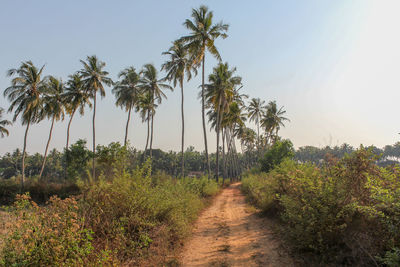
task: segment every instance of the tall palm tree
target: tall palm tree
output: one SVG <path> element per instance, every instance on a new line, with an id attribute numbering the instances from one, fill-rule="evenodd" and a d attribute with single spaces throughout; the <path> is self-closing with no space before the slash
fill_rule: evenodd
<path id="1" fill-rule="evenodd" d="M 207 104 L 211 106 L 215 110 L 216 114 L 216 132 L 217 138 L 216 161 L 216 178 L 218 182 L 219 170 L 219 140 L 221 125 L 223 118 L 223 114 L 227 112 L 231 103 L 234 99 L 235 92 L 234 90 L 236 86 L 241 84 L 241 77 L 237 76 L 233 76 L 237 68 L 229 69 L 228 63 L 220 63 L 213 69 L 213 73 L 209 75 L 209 84 L 206 85 L 206 96 Z"/>
<path id="2" fill-rule="evenodd" d="M 151 64 L 145 64 L 142 71 L 143 76 L 140 80 L 140 86 L 146 94 L 147 92 L 151 98 L 152 104 L 153 102 L 152 108 L 155 109 L 155 102 L 157 101 L 158 104 L 161 104 L 163 98 L 168 98 L 163 91 L 163 89 L 170 89 L 172 92 L 173 88 L 170 85 L 163 83 L 165 80 L 165 78 L 161 79 L 158 78 L 158 73 L 156 68 Z M 154 117 L 155 111 L 149 113 L 151 121 L 151 125 L 150 148 L 150 158 L 152 158 L 152 151 L 153 133 L 153 129 Z"/>
<path id="3" fill-rule="evenodd" d="M 124 146 L 128 145 L 127 144 L 128 128 L 131 116 L 131 112 L 134 107 L 136 107 L 139 101 L 139 97 L 141 93 L 141 89 L 138 85 L 140 76 L 136 71 L 134 67 L 128 67 L 119 73 L 119 78 L 122 78 L 122 80 L 116 83 L 112 91 L 116 97 L 116 105 L 121 107 L 128 111 L 128 117 L 126 125 L 125 135 L 124 142 Z"/>
<path id="4" fill-rule="evenodd" d="M 108 72 L 104 71 L 105 63 L 101 61 L 94 55 L 87 57 L 86 61 L 80 60 L 83 65 L 83 69 L 79 71 L 85 90 L 89 93 L 91 98 L 93 98 L 93 116 L 92 120 L 93 132 L 93 150 L 92 175 L 95 180 L 95 144 L 96 146 L 95 137 L 95 126 L 96 104 L 96 96 L 98 91 L 100 93 L 101 97 L 105 97 L 105 92 L 104 85 L 110 86 L 113 84 L 112 80 L 108 76 Z"/>
<path id="5" fill-rule="evenodd" d="M 193 67 L 193 63 L 191 61 L 189 57 L 188 51 L 186 50 L 181 42 L 175 41 L 168 51 L 163 53 L 163 55 L 167 55 L 171 58 L 162 65 L 162 70 L 165 70 L 167 72 L 166 79 L 173 82 L 174 88 L 179 83 L 181 90 L 181 116 L 182 124 L 181 147 L 181 176 L 184 177 L 184 95 L 183 82 L 185 78 L 185 72 L 187 75 L 188 82 L 191 78 L 191 71 L 194 71 L 197 75 L 197 70 Z"/>
<path id="6" fill-rule="evenodd" d="M 239 175 L 240 171 L 236 150 L 235 141 L 236 136 L 234 129 L 238 127 L 244 126 L 244 124 L 247 118 L 247 114 L 244 112 L 246 107 L 241 106 L 239 102 L 234 101 L 230 104 L 229 108 L 229 112 L 226 114 L 224 123 L 228 129 L 230 136 L 228 143 L 228 148 L 230 147 L 233 165 L 232 173 L 233 177 L 237 177 Z"/>
<path id="7" fill-rule="evenodd" d="M 4 137 L 5 135 L 9 136 L 9 131 L 4 127 L 12 124 L 10 121 L 6 120 L 2 120 L 2 118 L 4 110 L 3 108 L 0 108 L 0 133 L 1 137 Z"/>
<path id="8" fill-rule="evenodd" d="M 69 80 L 68 80 L 64 91 L 63 98 L 66 113 L 70 115 L 70 119 L 68 123 L 67 129 L 66 152 L 69 147 L 70 127 L 74 116 L 77 110 L 81 116 L 84 115 L 85 106 L 93 107 L 90 101 L 90 96 L 84 88 L 83 83 L 79 74 L 75 72 L 75 74 L 69 76 Z"/>
<path id="9" fill-rule="evenodd" d="M 42 74 L 44 67 L 38 68 L 30 61 L 22 62 L 18 69 L 9 69 L 6 75 L 10 77 L 15 76 L 11 81 L 11 86 L 5 89 L 4 94 L 11 103 L 8 112 L 15 110 L 13 118 L 14 123 L 21 113 L 22 125 L 26 125 L 22 157 L 22 178 L 21 182 L 23 188 L 25 180 L 25 162 L 26 150 L 27 136 L 29 128 L 32 123 L 38 122 L 39 119 L 38 114 L 42 105 L 40 96 L 45 89 L 45 84 L 42 78 Z"/>
<path id="10" fill-rule="evenodd" d="M 266 107 L 266 110 L 261 120 L 261 124 L 264 128 L 266 132 L 267 138 L 267 139 L 271 139 L 276 140 L 279 131 L 281 126 L 284 127 L 284 122 L 286 121 L 290 121 L 289 119 L 283 116 L 286 112 L 282 107 L 278 109 L 276 102 L 277 101 L 270 101 Z"/>
<path id="11" fill-rule="evenodd" d="M 256 123 L 257 127 L 257 145 L 259 145 L 260 141 L 260 133 L 259 135 L 260 122 L 261 118 L 264 114 L 265 105 L 265 101 L 260 99 L 261 98 L 252 98 L 247 108 L 248 114 L 250 121 L 254 121 Z"/>
<path id="12" fill-rule="evenodd" d="M 208 174 L 210 174 L 210 164 L 208 155 L 208 151 L 205 118 L 205 98 L 204 94 L 205 86 L 205 73 L 204 69 L 205 63 L 205 54 L 207 50 L 216 58 L 221 62 L 221 57 L 214 43 L 217 38 L 221 37 L 224 39 L 228 36 L 226 33 L 230 25 L 221 23 L 213 24 L 213 12 L 208 10 L 208 7 L 203 5 L 198 9 L 192 9 L 192 21 L 187 18 L 183 25 L 190 31 L 189 35 L 181 37 L 179 41 L 184 43 L 186 48 L 190 53 L 194 63 L 197 67 L 202 65 L 202 119 L 204 140 Z"/>
<path id="13" fill-rule="evenodd" d="M 42 176 L 46 161 L 47 157 L 48 148 L 52 137 L 52 133 L 55 121 L 63 120 L 65 115 L 64 102 L 63 95 L 64 89 L 64 85 L 62 81 L 52 76 L 48 76 L 46 83 L 46 91 L 42 99 L 43 103 L 43 108 L 40 113 L 41 118 L 47 117 L 47 118 L 51 119 L 51 126 L 48 139 L 45 150 L 44 154 L 44 158 L 42 164 L 39 176 L 39 178 Z"/>

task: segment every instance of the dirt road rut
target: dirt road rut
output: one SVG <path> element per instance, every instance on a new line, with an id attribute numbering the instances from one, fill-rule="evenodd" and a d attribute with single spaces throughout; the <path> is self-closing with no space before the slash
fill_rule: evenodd
<path id="1" fill-rule="evenodd" d="M 271 229 L 271 222 L 264 218 L 260 218 L 255 212 L 248 208 L 243 195 L 240 191 L 240 184 L 236 183 L 223 190 L 221 194 L 217 196 L 213 204 L 206 210 L 202 214 L 196 224 L 194 230 L 192 237 L 185 246 L 181 259 L 182 266 L 243 266 L 247 267 L 254 266 L 294 266 L 292 261 L 288 255 L 281 250 L 280 243 L 274 236 Z"/>

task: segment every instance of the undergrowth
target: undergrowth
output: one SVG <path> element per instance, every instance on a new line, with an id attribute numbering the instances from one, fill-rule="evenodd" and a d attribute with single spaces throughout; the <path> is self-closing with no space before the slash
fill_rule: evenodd
<path id="1" fill-rule="evenodd" d="M 4 247 L 0 253 L 0 266 L 72 266 L 89 265 L 93 266 L 104 265 L 145 266 L 163 264 L 167 260 L 166 256 L 172 251 L 177 248 L 190 231 L 190 225 L 204 205 L 204 200 L 218 192 L 219 188 L 217 183 L 204 177 L 199 179 L 195 178 L 175 179 L 164 174 L 150 174 L 150 162 L 139 168 L 132 173 L 116 170 L 112 179 L 101 177 L 96 181 L 80 182 L 81 195 L 63 200 L 52 196 L 45 206 L 39 206 L 31 200 L 29 194 L 20 195 L 10 211 L 14 213 L 15 219 L 8 232 Z"/>
<path id="2" fill-rule="evenodd" d="M 242 189 L 252 203 L 261 208 L 264 212 L 277 217 L 281 220 L 282 232 L 294 249 L 303 253 L 310 253 L 322 263 L 331 263 L 343 265 L 375 265 L 400 266 L 400 170 L 399 166 L 384 168 L 378 167 L 375 163 L 376 157 L 369 151 L 362 148 L 352 154 L 339 161 L 332 161 L 321 168 L 311 164 L 300 164 L 288 159 L 268 173 L 252 174 L 243 179 Z"/>

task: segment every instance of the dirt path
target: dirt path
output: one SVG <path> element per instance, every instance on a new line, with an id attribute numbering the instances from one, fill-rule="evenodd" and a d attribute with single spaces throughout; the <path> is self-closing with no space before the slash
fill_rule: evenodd
<path id="1" fill-rule="evenodd" d="M 294 266 L 293 262 L 287 254 L 281 252 L 280 243 L 274 236 L 271 229 L 271 222 L 264 218 L 260 218 L 254 211 L 250 211 L 240 190 L 240 184 L 236 183 L 223 190 L 221 194 L 217 196 L 214 202 L 200 217 L 195 226 L 192 238 L 185 245 L 181 260 L 182 266 L 243 266 L 247 267 L 254 266 Z"/>

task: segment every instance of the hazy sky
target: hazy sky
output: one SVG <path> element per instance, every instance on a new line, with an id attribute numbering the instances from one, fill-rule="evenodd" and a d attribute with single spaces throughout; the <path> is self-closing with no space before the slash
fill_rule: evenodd
<path id="1" fill-rule="evenodd" d="M 77 1 L 38 0 L 34 1 L 0 0 L 0 87 L 1 91 L 0 106 L 7 109 L 9 104 L 1 94 L 10 83 L 10 78 L 6 77 L 6 70 L 19 66 L 21 61 L 31 60 L 38 66 L 45 64 L 45 74 L 64 78 L 81 68 L 79 60 L 94 54 L 107 63 L 106 69 L 114 80 L 123 68 L 132 65 L 139 70 L 145 63 L 153 63 L 158 69 L 167 58 L 160 54 L 169 48 L 172 41 L 189 32 L 182 25 L 185 19 L 190 17 L 191 9 L 206 3 L 214 13 L 214 22 L 222 20 L 230 25 L 228 38 L 215 42 L 224 60 L 237 68 L 237 74 L 243 77 L 243 91 L 253 97 L 259 97 L 267 101 L 276 100 L 279 106 L 284 106 L 291 121 L 281 132 L 282 137 L 291 139 L 296 147 L 307 145 L 322 146 L 339 144 L 345 142 L 355 146 L 361 144 L 383 146 L 398 141 L 400 129 L 399 117 L 400 113 L 400 30 L 399 1 L 338 0 L 280 1 L 177 1 L 105 1 L 95 0 Z M 180 150 L 180 89 L 167 93 L 168 98 L 158 109 L 155 118 L 154 147 L 166 150 Z M 107 144 L 113 141 L 123 141 L 125 125 L 127 114 L 115 106 L 111 88 L 107 88 L 107 96 L 98 104 L 96 141 L 100 144 Z M 194 145 L 196 149 L 203 150 L 200 102 L 197 98 L 201 74 L 185 85 L 186 145 Z M 31 127 L 28 138 L 28 152 L 43 152 L 51 124 L 45 121 Z M 74 117 L 71 128 L 71 141 L 75 142 L 79 138 L 85 138 L 91 143 L 91 112 L 88 108 L 84 117 Z M 0 139 L 0 155 L 22 146 L 24 130 L 19 120 L 10 129 L 10 137 Z M 130 127 L 129 138 L 134 146 L 142 150 L 145 144 L 146 126 L 135 113 Z M 62 148 L 65 143 L 67 121 L 56 123 L 51 147 Z M 217 62 L 207 54 L 206 59 L 206 76 Z M 209 150 L 215 151 L 215 134 L 209 131 Z"/>

